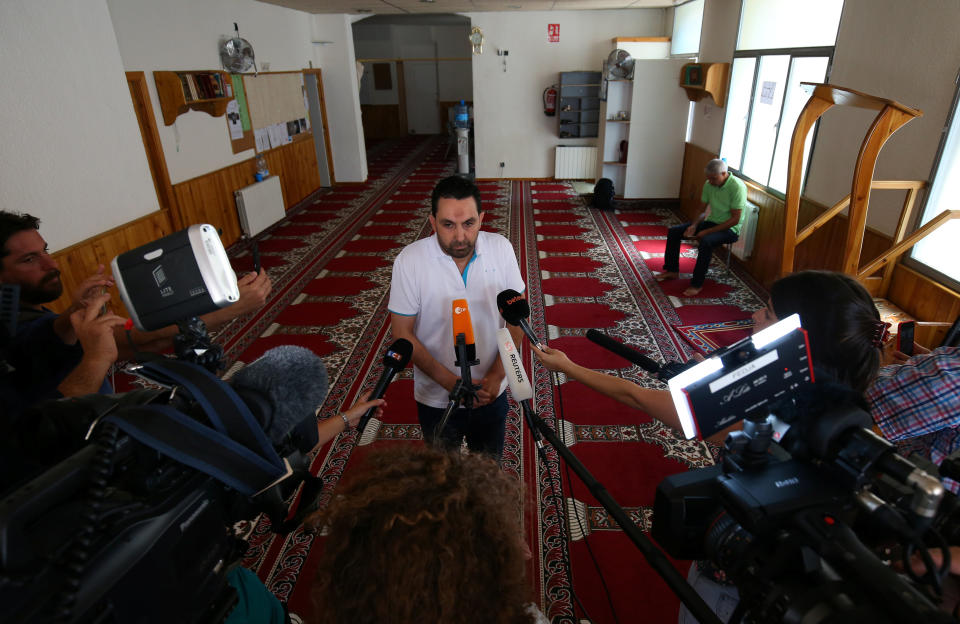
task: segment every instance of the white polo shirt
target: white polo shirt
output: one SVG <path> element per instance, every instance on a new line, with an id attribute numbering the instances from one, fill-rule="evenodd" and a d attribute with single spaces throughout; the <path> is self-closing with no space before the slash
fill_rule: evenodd
<path id="1" fill-rule="evenodd" d="M 525 288 L 514 251 L 509 241 L 501 235 L 479 231 L 474 256 L 462 275 L 453 259 L 440 248 L 436 234 L 408 245 L 399 253 L 394 262 L 388 308 L 391 313 L 406 316 L 416 316 L 414 331 L 417 338 L 436 360 L 459 377 L 460 369 L 455 364 L 456 356 L 452 331 L 452 301 L 458 299 L 467 299 L 475 340 L 478 365 L 471 367 L 471 378 L 477 384 L 498 357 L 496 331 L 506 325 L 497 308 L 497 295 L 507 288 L 523 293 Z M 432 407 L 445 408 L 449 401 L 449 392 L 414 365 L 414 393 L 416 401 Z M 497 395 L 503 392 L 508 382 L 504 379 Z"/>

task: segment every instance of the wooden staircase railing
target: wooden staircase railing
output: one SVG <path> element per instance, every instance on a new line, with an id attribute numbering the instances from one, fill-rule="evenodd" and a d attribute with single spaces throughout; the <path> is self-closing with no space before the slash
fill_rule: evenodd
<path id="1" fill-rule="evenodd" d="M 916 193 L 926 183 L 922 182 L 873 181 L 872 177 L 880 149 L 891 135 L 911 120 L 922 115 L 921 111 L 887 99 L 828 84 L 803 83 L 800 85 L 812 95 L 798 117 L 792 138 L 789 156 L 787 189 L 785 203 L 785 229 L 781 273 L 785 275 L 793 271 L 796 245 L 837 214 L 849 206 L 849 220 L 842 262 L 842 271 L 862 279 L 886 264 L 892 267 L 893 261 L 909 247 L 948 218 L 941 215 L 934 220 L 938 225 L 931 227 L 925 226 L 906 239 L 902 237 L 911 221 Z M 863 141 L 856 161 L 850 195 L 827 211 L 798 233 L 797 228 L 800 200 L 801 172 L 804 145 L 807 135 L 819 118 L 836 104 L 879 111 Z M 901 215 L 894 247 L 869 264 L 871 270 L 862 274 L 859 267 L 870 194 L 872 188 L 883 189 L 907 189 L 907 197 Z M 890 274 L 886 272 L 881 284 L 889 285 Z"/>

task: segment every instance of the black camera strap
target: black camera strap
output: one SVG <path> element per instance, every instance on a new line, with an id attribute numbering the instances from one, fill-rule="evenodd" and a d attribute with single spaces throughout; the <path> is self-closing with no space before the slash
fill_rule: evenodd
<path id="1" fill-rule="evenodd" d="M 183 388 L 202 408 L 213 427 L 208 426 L 180 412 L 168 405 L 148 405 L 123 408 L 107 416 L 104 420 L 115 424 L 136 440 L 169 456 L 173 459 L 208 474 L 247 496 L 255 496 L 291 474 L 289 464 L 278 456 L 262 428 L 232 388 L 202 367 L 191 363 L 167 359 L 144 364 L 144 374 L 158 382 Z"/>

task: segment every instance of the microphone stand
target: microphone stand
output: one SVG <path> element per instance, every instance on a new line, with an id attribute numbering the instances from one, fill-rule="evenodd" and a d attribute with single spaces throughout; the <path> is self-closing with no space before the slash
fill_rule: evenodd
<path id="1" fill-rule="evenodd" d="M 621 528 L 628 537 L 642 553 L 648 562 L 686 606 L 701 624 L 721 624 L 719 617 L 713 612 L 664 555 L 633 522 L 623 509 L 616 502 L 603 485 L 597 481 L 557 435 L 532 409 L 524 409 L 525 417 L 532 431 L 535 427 L 542 434 Z M 542 444 L 538 443 L 539 449 L 543 451 Z M 530 403 L 527 399 L 521 403 Z"/>
<path id="2" fill-rule="evenodd" d="M 450 393 L 447 407 L 434 432 L 434 441 L 438 446 L 442 445 L 441 435 L 446 426 L 450 416 L 462 400 L 467 410 L 471 410 L 478 386 L 475 386 L 472 382 L 470 367 L 479 364 L 479 360 L 468 360 L 464 333 L 458 333 L 455 340 L 456 364 L 460 367 L 461 375 Z"/>

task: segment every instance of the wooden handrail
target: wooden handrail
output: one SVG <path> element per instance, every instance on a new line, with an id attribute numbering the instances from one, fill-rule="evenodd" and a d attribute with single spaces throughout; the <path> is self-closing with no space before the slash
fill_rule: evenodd
<path id="1" fill-rule="evenodd" d="M 916 181 L 872 181 L 870 189 L 887 190 L 907 190 L 908 194 L 904 209 L 901 213 L 901 223 L 909 224 L 909 215 L 906 209 L 908 203 L 911 210 L 915 197 L 914 193 L 927 185 L 926 181 L 920 180 Z M 797 234 L 796 243 L 798 244 L 807 238 L 831 219 L 849 206 L 851 197 L 847 195 L 836 204 L 822 213 L 815 219 L 808 224 Z M 899 238 L 903 239 L 901 231 Z M 899 242 L 896 237 L 894 242 Z"/>
<path id="2" fill-rule="evenodd" d="M 850 89 L 827 84 L 801 83 L 801 87 L 810 92 L 811 96 L 799 114 L 793 133 L 789 152 L 786 196 L 784 204 L 784 244 L 780 274 L 785 275 L 793 271 L 796 245 L 849 204 L 849 218 L 843 254 L 843 271 L 850 275 L 857 275 L 862 246 L 873 174 L 880 149 L 892 134 L 915 117 L 921 116 L 922 112 L 894 101 L 866 94 Z M 800 198 L 802 159 L 807 135 L 819 118 L 834 105 L 843 105 L 874 110 L 878 113 L 866 134 L 857 157 L 849 196 L 830 209 L 827 215 L 822 215 L 799 234 L 797 230 Z M 916 189 L 908 189 L 908 193 L 914 193 Z M 879 186 L 875 188 L 892 188 L 887 186 Z"/>
<path id="3" fill-rule="evenodd" d="M 816 218 L 797 234 L 796 239 L 796 244 L 798 244 L 815 232 L 819 228 L 823 226 L 828 221 L 848 207 L 850 203 L 850 197 L 848 194 L 839 202 Z"/>
<path id="4" fill-rule="evenodd" d="M 884 265 L 897 258 L 923 238 L 946 222 L 952 219 L 960 218 L 960 210 L 945 210 L 918 229 L 909 236 L 898 243 L 856 273 L 856 278 L 861 279 L 867 277 Z"/>

